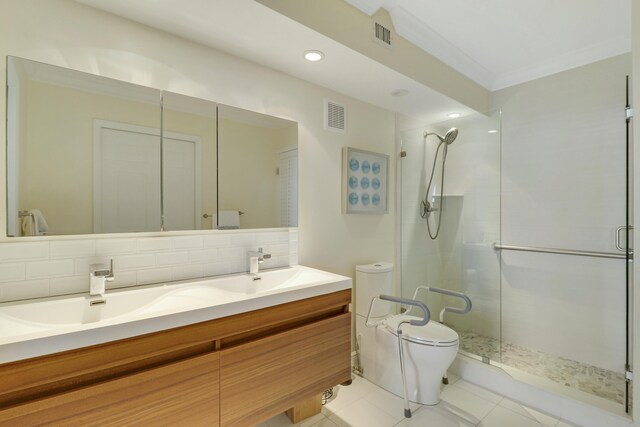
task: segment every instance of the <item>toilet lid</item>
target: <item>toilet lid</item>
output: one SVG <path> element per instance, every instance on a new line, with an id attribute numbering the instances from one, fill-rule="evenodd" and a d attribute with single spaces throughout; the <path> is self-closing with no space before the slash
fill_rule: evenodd
<path id="1" fill-rule="evenodd" d="M 403 339 L 408 341 L 426 345 L 443 347 L 457 345 L 459 337 L 457 333 L 448 327 L 432 320 L 426 326 L 415 326 L 408 324 L 403 324 L 401 328 Z M 419 317 L 406 315 L 396 315 L 388 318 L 385 322 L 388 330 L 397 336 L 397 327 L 400 322 L 406 320 L 419 320 Z"/>

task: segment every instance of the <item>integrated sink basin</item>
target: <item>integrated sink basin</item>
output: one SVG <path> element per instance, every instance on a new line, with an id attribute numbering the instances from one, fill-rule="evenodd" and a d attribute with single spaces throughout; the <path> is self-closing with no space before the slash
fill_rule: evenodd
<path id="1" fill-rule="evenodd" d="M 218 318 L 351 288 L 350 278 L 302 266 L 295 266 L 286 268 L 266 270 L 257 275 L 239 274 L 145 286 L 107 292 L 103 298 L 78 295 L 0 304 L 0 363 L 98 343 L 110 341 Z M 24 345 L 38 341 L 41 346 Z M 39 348 L 36 353 L 30 348 Z"/>

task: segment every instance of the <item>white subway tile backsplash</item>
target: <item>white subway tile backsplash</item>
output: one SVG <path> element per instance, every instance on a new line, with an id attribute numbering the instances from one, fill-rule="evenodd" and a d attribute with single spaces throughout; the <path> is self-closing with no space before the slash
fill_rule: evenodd
<path id="1" fill-rule="evenodd" d="M 105 256 L 96 256 L 88 258 L 79 258 L 75 259 L 75 275 L 88 275 L 90 270 L 90 265 L 95 264 L 100 264 L 108 267 L 112 258 Z M 114 270 L 118 270 L 119 267 L 117 263 L 114 262 Z"/>
<path id="2" fill-rule="evenodd" d="M 136 251 L 136 239 L 130 238 L 132 239 L 101 239 L 96 241 L 96 255 L 108 255 L 126 253 L 132 253 Z"/>
<path id="3" fill-rule="evenodd" d="M 49 285 L 50 281 L 49 279 L 42 279 L 40 280 L 31 280 L 7 283 L 0 285 L 0 290 L 3 301 L 10 301 L 43 297 L 49 295 L 50 293 Z"/>
<path id="4" fill-rule="evenodd" d="M 68 276 L 74 274 L 74 261 L 71 259 L 64 259 L 62 260 L 34 262 L 27 263 L 26 268 L 26 276 L 28 279 L 61 276 Z"/>
<path id="5" fill-rule="evenodd" d="M 173 237 L 173 249 L 180 249 L 203 248 L 203 236 L 181 236 L 177 237 Z"/>
<path id="6" fill-rule="evenodd" d="M 73 241 L 56 241 L 50 242 L 50 254 L 51 258 L 68 258 L 82 256 L 91 256 L 95 254 L 96 250 L 96 242 L 93 240 L 77 240 Z"/>
<path id="7" fill-rule="evenodd" d="M 156 261 L 158 266 L 164 266 L 186 264 L 189 258 L 186 252 L 171 252 L 169 253 L 160 253 L 156 255 Z"/>
<path id="8" fill-rule="evenodd" d="M 219 249 L 205 249 L 203 250 L 189 251 L 189 263 L 199 263 L 203 264 L 208 263 L 215 263 L 218 259 L 218 255 Z"/>
<path id="9" fill-rule="evenodd" d="M 167 282 L 172 280 L 172 268 L 154 268 L 152 269 L 138 270 L 137 275 L 137 281 L 138 285 L 143 285 L 147 284 L 156 283 Z"/>
<path id="10" fill-rule="evenodd" d="M 102 264 L 108 267 L 110 259 L 114 259 L 115 281 L 107 284 L 108 289 L 220 275 L 247 271 L 246 251 L 263 247 L 265 252 L 272 254 L 272 258 L 261 265 L 262 269 L 298 264 L 297 230 L 283 231 L 249 232 L 160 237 L 62 240 L 36 242 L 0 243 L 0 301 L 16 300 L 88 292 L 90 264 Z"/>
<path id="11" fill-rule="evenodd" d="M 218 253 L 218 259 L 221 261 L 226 261 L 235 260 L 246 257 L 246 253 L 247 251 L 241 248 L 221 248 Z"/>
<path id="12" fill-rule="evenodd" d="M 173 246 L 171 238 L 165 237 L 159 237 L 157 238 L 139 238 L 138 241 L 137 248 L 138 252 L 161 251 L 166 251 L 171 250 Z"/>
<path id="13" fill-rule="evenodd" d="M 215 263 L 203 264 L 204 271 L 203 272 L 204 276 L 213 276 L 229 274 L 231 273 L 231 265 L 227 262 L 219 262 Z"/>
<path id="14" fill-rule="evenodd" d="M 202 278 L 204 269 L 203 270 L 203 265 L 188 265 L 176 267 L 172 269 L 172 280 L 181 280 L 197 278 Z"/>
<path id="15" fill-rule="evenodd" d="M 156 254 L 143 254 L 141 255 L 130 255 L 122 256 L 118 257 L 114 267 L 116 271 L 136 269 L 151 267 L 156 265 Z"/>
<path id="16" fill-rule="evenodd" d="M 50 284 L 50 291 L 52 295 L 59 295 L 88 292 L 89 290 L 89 278 L 87 274 L 82 276 L 60 277 L 51 279 Z"/>
<path id="17" fill-rule="evenodd" d="M 137 285 L 137 273 L 134 271 L 130 271 L 126 272 L 120 272 L 115 275 L 114 280 L 106 284 L 107 289 L 113 289 L 123 287 L 128 287 Z"/>
<path id="18" fill-rule="evenodd" d="M 287 244 L 276 244 L 274 245 L 270 245 L 263 250 L 268 253 L 269 253 L 273 256 L 282 255 L 288 255 L 289 253 L 289 245 Z"/>
<path id="19" fill-rule="evenodd" d="M 255 246 L 257 247 L 259 239 L 259 234 L 251 234 L 241 233 L 243 234 L 232 235 L 230 245 L 232 247 L 251 247 Z"/>
<path id="20" fill-rule="evenodd" d="M 17 243 L 9 242 L 11 243 L 0 243 L 0 262 L 5 261 L 23 261 L 41 259 L 47 259 L 49 256 L 49 242 L 33 242 L 25 243 L 21 242 Z"/>
<path id="21" fill-rule="evenodd" d="M 0 282 L 14 281 L 23 280 L 25 279 L 25 268 L 26 268 L 24 263 L 0 263 Z"/>
<path id="22" fill-rule="evenodd" d="M 227 233 L 227 235 L 210 235 L 204 236 L 203 242 L 205 248 L 224 247 L 230 247 L 230 237 Z"/>

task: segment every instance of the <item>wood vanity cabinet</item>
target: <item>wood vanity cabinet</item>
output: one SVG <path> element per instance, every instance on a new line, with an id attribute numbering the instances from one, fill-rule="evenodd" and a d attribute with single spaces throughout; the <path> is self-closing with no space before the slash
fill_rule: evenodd
<path id="1" fill-rule="evenodd" d="M 0 365 L 0 426 L 61 425 L 67 426 L 114 425 L 252 426 L 287 410 L 333 386 L 350 380 L 351 317 L 348 311 L 352 291 L 346 290 L 118 341 Z"/>

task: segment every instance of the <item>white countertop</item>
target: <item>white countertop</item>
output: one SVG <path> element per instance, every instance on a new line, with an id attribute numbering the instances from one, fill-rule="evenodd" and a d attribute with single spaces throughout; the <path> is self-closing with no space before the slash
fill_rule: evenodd
<path id="1" fill-rule="evenodd" d="M 260 271 L 260 280 L 255 281 L 246 273 L 202 279 L 175 282 L 108 292 L 105 297 L 106 304 L 90 306 L 89 301 L 97 299 L 86 294 L 0 304 L 0 364 L 122 339 L 229 316 L 352 288 L 351 278 L 301 266 Z"/>

